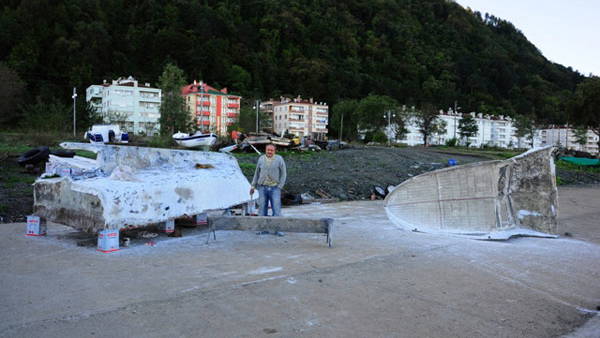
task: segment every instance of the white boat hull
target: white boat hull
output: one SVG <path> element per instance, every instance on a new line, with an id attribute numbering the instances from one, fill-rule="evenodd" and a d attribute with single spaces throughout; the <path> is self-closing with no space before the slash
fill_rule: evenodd
<path id="1" fill-rule="evenodd" d="M 215 144 L 217 140 L 217 136 L 214 134 L 201 134 L 187 135 L 179 133 L 172 136 L 174 140 L 178 145 L 188 148 L 200 147 L 205 146 L 211 146 Z"/>

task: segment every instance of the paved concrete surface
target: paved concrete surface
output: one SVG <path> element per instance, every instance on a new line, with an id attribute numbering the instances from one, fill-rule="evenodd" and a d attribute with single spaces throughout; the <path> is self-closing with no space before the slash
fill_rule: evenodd
<path id="1" fill-rule="evenodd" d="M 242 232 L 217 232 L 217 240 L 205 245 L 205 233 L 158 241 L 156 246 L 137 245 L 112 254 L 97 253 L 93 248 L 78 247 L 64 237 L 73 231 L 61 225 L 50 225 L 48 237 L 38 238 L 25 237 L 25 224 L 5 224 L 0 227 L 0 317 L 0 336 L 89 337 L 157 337 L 174 336 L 248 337 L 263 336 L 404 337 L 490 336 L 505 337 L 600 336 L 600 321 L 595 316 L 600 305 L 600 245 L 598 241 L 600 187 L 559 189 L 559 220 L 573 236 L 556 239 L 519 238 L 504 242 L 484 242 L 455 237 L 401 231 L 386 219 L 381 201 L 371 201 L 301 206 L 283 210 L 289 216 L 332 217 L 336 219 L 336 239 L 334 248 L 327 248 L 323 234 L 288 234 L 283 237 Z"/>

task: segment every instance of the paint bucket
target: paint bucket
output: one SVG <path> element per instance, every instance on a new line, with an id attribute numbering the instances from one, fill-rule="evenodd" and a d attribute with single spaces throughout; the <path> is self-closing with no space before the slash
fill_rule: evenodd
<path id="1" fill-rule="evenodd" d="M 45 219 L 42 218 L 38 216 L 33 215 L 29 215 L 28 217 L 27 215 L 27 231 L 26 235 L 29 236 L 42 236 L 46 235 L 47 231 L 47 227 L 46 224 Z"/>
<path id="2" fill-rule="evenodd" d="M 207 213 L 202 213 L 195 215 L 195 224 L 198 225 L 204 225 L 208 224 L 208 217 Z"/>
<path id="3" fill-rule="evenodd" d="M 256 201 L 251 201 L 245 204 L 245 215 L 250 215 L 254 216 L 258 215 L 258 210 L 256 203 Z"/>
<path id="4" fill-rule="evenodd" d="M 117 251 L 119 250 L 119 230 L 113 229 L 108 229 L 99 231 L 98 236 L 98 242 L 97 251 L 103 252 L 105 253 Z"/>
<path id="5" fill-rule="evenodd" d="M 161 223 L 160 228 L 160 230 L 165 232 L 166 233 L 170 233 L 174 232 L 175 228 L 175 223 L 174 219 L 171 219 Z"/>

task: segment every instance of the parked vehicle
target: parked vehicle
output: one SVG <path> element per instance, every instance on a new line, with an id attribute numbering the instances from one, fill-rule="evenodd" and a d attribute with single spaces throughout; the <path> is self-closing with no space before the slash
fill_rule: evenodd
<path id="1" fill-rule="evenodd" d="M 127 132 L 121 131 L 119 125 L 98 124 L 100 125 L 93 125 L 91 129 L 84 134 L 84 138 L 92 143 L 128 143 L 129 139 L 129 135 Z"/>
<path id="2" fill-rule="evenodd" d="M 215 144 L 217 140 L 217 136 L 211 132 L 206 134 L 198 131 L 197 133 L 191 134 L 180 132 L 175 133 L 172 137 L 176 143 L 182 146 L 187 148 L 191 148 L 205 146 L 211 146 Z"/>

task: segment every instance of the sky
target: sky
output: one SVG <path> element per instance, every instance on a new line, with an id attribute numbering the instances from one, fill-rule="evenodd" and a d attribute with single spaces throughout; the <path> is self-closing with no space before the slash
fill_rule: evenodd
<path id="1" fill-rule="evenodd" d="M 480 11 L 483 17 L 486 12 L 510 22 L 526 36 L 542 53 L 546 58 L 552 61 L 574 69 L 587 76 L 591 73 L 600 76 L 600 12 L 600 0 L 455 0 L 464 7 L 469 7 L 474 11 Z"/>

